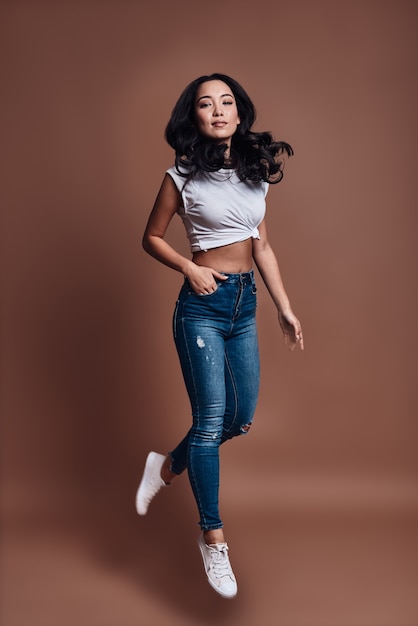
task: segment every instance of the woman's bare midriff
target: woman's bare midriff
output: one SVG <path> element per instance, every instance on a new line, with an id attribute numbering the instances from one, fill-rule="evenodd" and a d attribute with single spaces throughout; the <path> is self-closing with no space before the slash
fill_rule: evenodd
<path id="1" fill-rule="evenodd" d="M 243 241 L 211 249 L 205 252 L 203 251 L 195 252 L 192 258 L 193 262 L 199 265 L 209 267 L 223 273 L 231 274 L 249 272 L 252 268 L 252 237 Z"/>

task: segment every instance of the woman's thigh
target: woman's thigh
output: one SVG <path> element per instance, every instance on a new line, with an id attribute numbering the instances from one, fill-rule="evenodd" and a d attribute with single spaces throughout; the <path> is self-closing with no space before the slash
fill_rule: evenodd
<path id="1" fill-rule="evenodd" d="M 185 383 L 191 403 L 193 417 L 220 417 L 224 415 L 226 399 L 225 378 L 225 343 L 222 334 L 210 320 L 198 320 L 193 319 L 182 319 L 177 326 L 175 340 Z"/>
<path id="2" fill-rule="evenodd" d="M 249 427 L 252 422 L 258 399 L 260 376 L 260 368 L 258 342 L 255 322 L 250 324 L 226 342 L 225 353 L 225 372 L 226 404 L 224 424 L 224 439 L 248 432 Z"/>
<path id="3" fill-rule="evenodd" d="M 259 381 L 259 360 L 257 334 L 255 318 L 256 301 L 255 290 L 247 274 L 245 278 L 245 285 L 241 286 L 240 276 L 230 276 L 227 282 L 221 283 L 214 294 L 206 296 L 198 296 L 192 292 L 186 281 L 179 295 L 173 318 L 174 337 L 186 385 L 190 398 L 194 417 L 205 416 L 227 417 L 227 422 L 225 426 L 229 430 L 239 424 L 246 424 L 252 419 L 258 395 Z"/>

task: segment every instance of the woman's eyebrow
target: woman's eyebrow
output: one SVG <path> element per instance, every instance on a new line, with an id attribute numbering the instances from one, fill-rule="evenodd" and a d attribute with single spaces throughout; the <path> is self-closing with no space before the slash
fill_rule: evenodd
<path id="1" fill-rule="evenodd" d="M 213 97 L 208 95 L 201 95 L 197 100 L 198 103 L 201 99 L 210 98 L 208 99 L 213 99 Z M 233 98 L 233 95 L 229 93 L 225 93 L 220 96 L 222 98 L 227 96 Z"/>

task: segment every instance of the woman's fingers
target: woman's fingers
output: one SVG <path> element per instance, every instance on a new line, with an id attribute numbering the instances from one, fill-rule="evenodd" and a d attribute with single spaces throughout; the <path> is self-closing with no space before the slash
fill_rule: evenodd
<path id="1" fill-rule="evenodd" d="M 281 312 L 279 314 L 279 320 L 284 334 L 285 344 L 293 351 L 295 347 L 299 344 L 302 351 L 304 348 L 303 335 L 300 322 L 290 311 L 285 314 Z"/>

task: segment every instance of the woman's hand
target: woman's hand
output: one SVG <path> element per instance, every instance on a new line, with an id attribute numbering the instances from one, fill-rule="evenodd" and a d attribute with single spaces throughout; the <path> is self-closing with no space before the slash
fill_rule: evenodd
<path id="1" fill-rule="evenodd" d="M 198 265 L 194 263 L 191 263 L 190 267 L 185 275 L 189 282 L 192 288 L 197 294 L 201 295 L 213 293 L 217 290 L 217 283 L 215 279 L 222 280 L 226 280 L 227 277 L 216 270 L 209 267 Z"/>
<path id="2" fill-rule="evenodd" d="M 279 321 L 284 337 L 284 342 L 292 352 L 299 343 L 301 351 L 304 349 L 303 336 L 300 322 L 299 321 L 290 309 L 283 311 L 279 311 L 278 315 Z"/>

